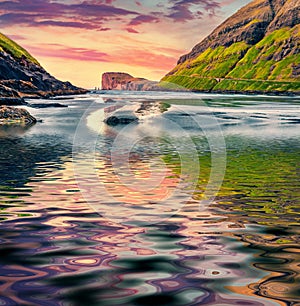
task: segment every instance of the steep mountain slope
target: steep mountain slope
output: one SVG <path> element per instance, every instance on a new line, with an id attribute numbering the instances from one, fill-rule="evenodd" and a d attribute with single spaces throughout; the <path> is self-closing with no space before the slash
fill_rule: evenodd
<path id="1" fill-rule="evenodd" d="M 7 104 L 17 104 L 21 97 L 28 96 L 38 97 L 62 94 L 84 93 L 86 90 L 81 89 L 72 85 L 71 83 L 59 81 L 44 70 L 37 60 L 29 54 L 26 50 L 4 35 L 0 33 L 0 104 L 6 103 Z"/>
<path id="2" fill-rule="evenodd" d="M 241 9 L 215 29 L 208 37 L 194 47 L 191 52 L 181 57 L 176 67 L 161 80 L 169 83 L 170 88 L 177 85 L 194 90 L 212 91 L 261 92 L 300 92 L 300 0 L 255 0 Z"/>

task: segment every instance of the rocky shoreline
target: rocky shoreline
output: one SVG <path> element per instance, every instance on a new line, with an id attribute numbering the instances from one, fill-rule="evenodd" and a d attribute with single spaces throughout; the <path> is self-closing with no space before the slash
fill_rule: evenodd
<path id="1" fill-rule="evenodd" d="M 25 99 L 27 98 L 34 99 L 38 99 L 47 98 L 45 99 L 54 98 L 57 96 L 66 96 L 73 95 L 84 94 L 88 93 L 88 90 L 77 88 L 79 89 L 71 89 L 48 91 L 43 91 L 39 90 L 35 91 L 33 90 L 31 91 L 27 89 L 23 89 L 23 91 L 18 91 L 3 85 L 0 80 L 0 105 L 14 106 L 27 105 Z"/>

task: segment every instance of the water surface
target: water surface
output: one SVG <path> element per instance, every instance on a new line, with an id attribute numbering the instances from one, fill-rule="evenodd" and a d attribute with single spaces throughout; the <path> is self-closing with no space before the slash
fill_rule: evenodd
<path id="1" fill-rule="evenodd" d="M 300 304 L 299 289 L 299 207 L 300 99 L 296 97 L 233 96 L 166 93 L 118 93 L 113 92 L 76 97 L 60 101 L 69 108 L 29 109 L 32 114 L 43 121 L 31 128 L 0 126 L 0 219 L 0 305 L 220 305 L 296 305 Z M 124 103 L 148 100 L 166 101 L 172 105 L 167 113 L 129 126 L 109 127 L 102 122 L 107 107 L 115 102 L 103 103 L 108 98 Z M 220 187 L 218 179 L 224 176 L 224 181 Z M 212 194 L 219 189 L 215 198 Z"/>

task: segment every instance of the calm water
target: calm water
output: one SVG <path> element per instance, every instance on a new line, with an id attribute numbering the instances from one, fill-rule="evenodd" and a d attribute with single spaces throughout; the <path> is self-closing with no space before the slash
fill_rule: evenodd
<path id="1" fill-rule="evenodd" d="M 32 114 L 43 121 L 32 127 L 0 126 L 0 245 L 0 305 L 175 305 L 300 305 L 299 279 L 300 239 L 300 190 L 299 186 L 300 172 L 299 158 L 300 148 L 300 97 L 257 97 L 179 94 L 119 93 L 112 92 L 61 100 L 68 108 L 29 109 Z M 102 122 L 108 107 L 121 103 L 127 104 L 144 100 L 165 101 L 173 106 L 162 116 L 147 118 L 138 124 L 110 127 Z M 115 101 L 106 103 L 107 97 Z"/>

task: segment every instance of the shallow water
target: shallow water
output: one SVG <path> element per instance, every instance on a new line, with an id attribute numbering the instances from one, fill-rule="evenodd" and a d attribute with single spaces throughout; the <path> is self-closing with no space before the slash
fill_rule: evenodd
<path id="1" fill-rule="evenodd" d="M 31 113 L 44 121 L 27 129 L 20 127 L 0 127 L 0 219 L 0 305 L 233 305 L 296 305 L 300 304 L 299 287 L 299 245 L 300 189 L 299 144 L 300 99 L 296 97 L 259 97 L 153 93 L 112 93 L 98 94 L 59 101 L 68 105 L 67 109 L 30 109 Z M 102 123 L 106 107 L 115 103 L 104 103 L 105 97 L 128 103 L 145 100 L 167 101 L 173 106 L 162 116 L 146 119 L 138 124 L 110 127 Z"/>

